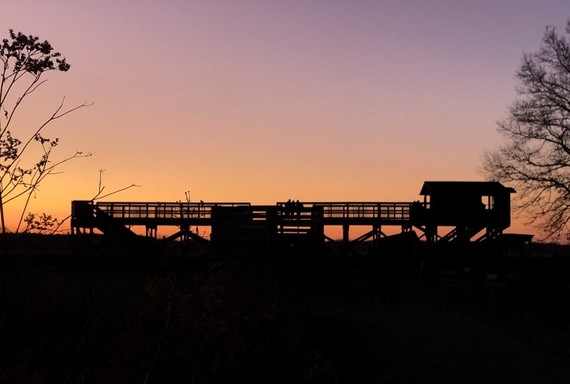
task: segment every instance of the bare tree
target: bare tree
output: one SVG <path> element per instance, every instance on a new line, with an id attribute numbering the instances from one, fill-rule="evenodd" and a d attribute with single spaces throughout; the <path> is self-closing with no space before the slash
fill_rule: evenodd
<path id="1" fill-rule="evenodd" d="M 517 190 L 516 207 L 530 218 L 531 223 L 540 228 L 549 239 L 559 240 L 562 236 L 570 240 L 570 43 L 570 20 L 567 20 L 566 34 L 562 34 L 553 26 L 547 27 L 539 51 L 532 53 L 525 53 L 517 77 L 520 82 L 518 89 L 518 97 L 510 107 L 508 117 L 498 124 L 498 130 L 507 140 L 505 144 L 497 150 L 485 153 L 483 168 L 489 178 L 510 184 Z"/>
<path id="2" fill-rule="evenodd" d="M 9 37 L 1 41 L 0 48 L 0 213 L 0 223 L 4 234 L 6 230 L 4 212 L 5 205 L 16 200 L 24 201 L 16 231 L 18 231 L 23 221 L 31 217 L 25 215 L 30 200 L 46 177 L 55 173 L 61 165 L 73 159 L 91 155 L 78 152 L 57 161 L 52 160 L 53 151 L 59 142 L 58 138 L 49 138 L 43 135 L 45 128 L 52 123 L 68 114 L 88 105 L 84 103 L 68 109 L 64 107 L 64 98 L 51 115 L 47 116 L 32 133 L 24 138 L 18 137 L 18 133 L 13 128 L 14 118 L 25 100 L 47 81 L 43 74 L 52 71 L 68 71 L 70 66 L 60 53 L 55 51 L 48 41 L 40 41 L 38 37 L 9 30 Z"/>

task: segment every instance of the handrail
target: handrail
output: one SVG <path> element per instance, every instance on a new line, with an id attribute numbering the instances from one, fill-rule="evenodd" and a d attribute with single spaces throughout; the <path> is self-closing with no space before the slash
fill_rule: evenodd
<path id="1" fill-rule="evenodd" d="M 165 220 L 212 220 L 212 212 L 215 207 L 229 208 L 234 207 L 249 207 L 256 212 L 256 218 L 263 219 L 270 209 L 275 209 L 278 218 L 284 220 L 294 217 L 303 220 L 309 220 L 315 212 L 319 210 L 319 217 L 330 222 L 355 219 L 354 220 L 394 222 L 409 222 L 413 203 L 407 202 L 305 202 L 301 203 L 287 202 L 280 202 L 272 206 L 257 206 L 247 202 L 106 202 L 72 201 L 72 214 L 79 212 L 87 213 L 86 208 L 92 213 L 94 219 L 97 215 L 97 210 L 110 217 L 127 221 L 152 219 Z"/>
<path id="2" fill-rule="evenodd" d="M 173 218 L 178 219 L 211 219 L 212 207 L 222 206 L 227 207 L 250 206 L 250 203 L 236 202 L 223 203 L 181 202 L 169 203 L 171 202 L 98 202 L 94 205 L 106 214 L 114 218 L 125 219 L 169 219 Z"/>
<path id="3" fill-rule="evenodd" d="M 407 202 L 311 202 L 307 203 L 298 203 L 304 206 L 323 207 L 323 217 L 329 219 L 346 219 L 350 218 L 371 219 L 396 220 L 409 220 L 411 207 L 413 203 Z M 279 202 L 277 206 L 286 206 L 288 203 Z"/>

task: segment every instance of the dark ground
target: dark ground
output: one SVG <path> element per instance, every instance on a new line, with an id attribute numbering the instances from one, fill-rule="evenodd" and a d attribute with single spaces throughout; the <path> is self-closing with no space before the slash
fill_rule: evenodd
<path id="1" fill-rule="evenodd" d="M 513 282 L 475 281 L 449 277 L 429 284 L 419 278 L 402 281 L 397 302 L 388 303 L 381 299 L 369 300 L 369 285 L 361 273 L 346 274 L 310 258 L 273 260 L 230 257 L 188 260 L 76 258 L 51 252 L 35 251 L 8 265 L 8 285 L 2 304 L 2 320 L 0 332 L 0 383 L 146 383 L 538 383 L 570 383 L 570 320 L 567 285 L 545 279 Z"/>

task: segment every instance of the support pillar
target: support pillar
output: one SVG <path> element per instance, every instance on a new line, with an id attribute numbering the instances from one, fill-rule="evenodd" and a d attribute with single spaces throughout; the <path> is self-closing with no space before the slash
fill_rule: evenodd
<path id="1" fill-rule="evenodd" d="M 378 246 L 378 240 L 380 239 L 381 235 L 381 226 L 379 225 L 374 225 L 373 228 L 374 233 L 373 238 L 373 246 L 376 247 Z"/>
<path id="2" fill-rule="evenodd" d="M 189 256 L 190 254 L 190 227 L 188 226 L 181 226 L 180 229 L 181 229 L 180 244 L 180 255 L 183 256 Z"/>
<path id="3" fill-rule="evenodd" d="M 349 224 L 343 224 L 343 245 L 347 247 L 350 240 L 349 237 L 349 228 L 350 228 Z"/>
<path id="4" fill-rule="evenodd" d="M 425 233 L 426 235 L 426 249 L 424 255 L 424 273 L 425 277 L 428 282 L 433 282 L 438 273 L 437 250 L 436 251 L 437 239 L 437 225 L 427 225 Z"/>
<path id="5" fill-rule="evenodd" d="M 156 239 L 157 237 L 157 226 L 152 225 L 150 226 L 146 226 L 146 236 L 149 237 Z"/>

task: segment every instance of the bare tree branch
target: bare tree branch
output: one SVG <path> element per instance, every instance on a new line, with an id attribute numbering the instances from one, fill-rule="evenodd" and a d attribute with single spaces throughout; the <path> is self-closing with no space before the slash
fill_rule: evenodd
<path id="1" fill-rule="evenodd" d="M 42 132 L 55 121 L 91 104 L 86 102 L 65 110 L 65 98 L 64 96 L 52 114 L 45 119 L 32 134 L 21 140 L 11 132 L 14 118 L 25 100 L 48 81 L 42 77 L 46 72 L 55 71 L 66 72 L 70 67 L 65 58 L 62 58 L 60 53 L 55 51 L 50 43 L 32 35 L 26 35 L 9 30 L 9 38 L 0 40 L 0 60 L 2 64 L 0 72 L 0 209 L 2 232 L 6 230 L 4 223 L 4 205 L 19 199 L 23 199 L 23 206 L 17 228 L 18 232 L 26 217 L 31 220 L 32 216 L 24 216 L 31 199 L 37 192 L 41 183 L 49 176 L 57 174 L 60 166 L 74 159 L 91 156 L 80 152 L 58 161 L 52 159 L 53 152 L 59 141 L 58 138 L 46 138 Z M 44 225 L 33 222 L 33 225 Z M 43 220 L 49 216 L 42 216 Z"/>
<path id="2" fill-rule="evenodd" d="M 524 54 L 521 66 L 516 74 L 520 82 L 517 89 L 518 97 L 510 107 L 507 119 L 498 123 L 498 130 L 508 141 L 499 149 L 485 154 L 483 165 L 484 172 L 489 179 L 497 180 L 510 184 L 517 189 L 516 212 L 523 212 L 529 218 L 529 222 L 539 227 L 547 239 L 559 239 L 563 237 L 570 241 L 570 67 L 570 23 L 568 19 L 566 31 L 567 35 L 560 34 L 555 27 L 547 27 L 543 39 L 543 44 L 537 52 Z"/>

